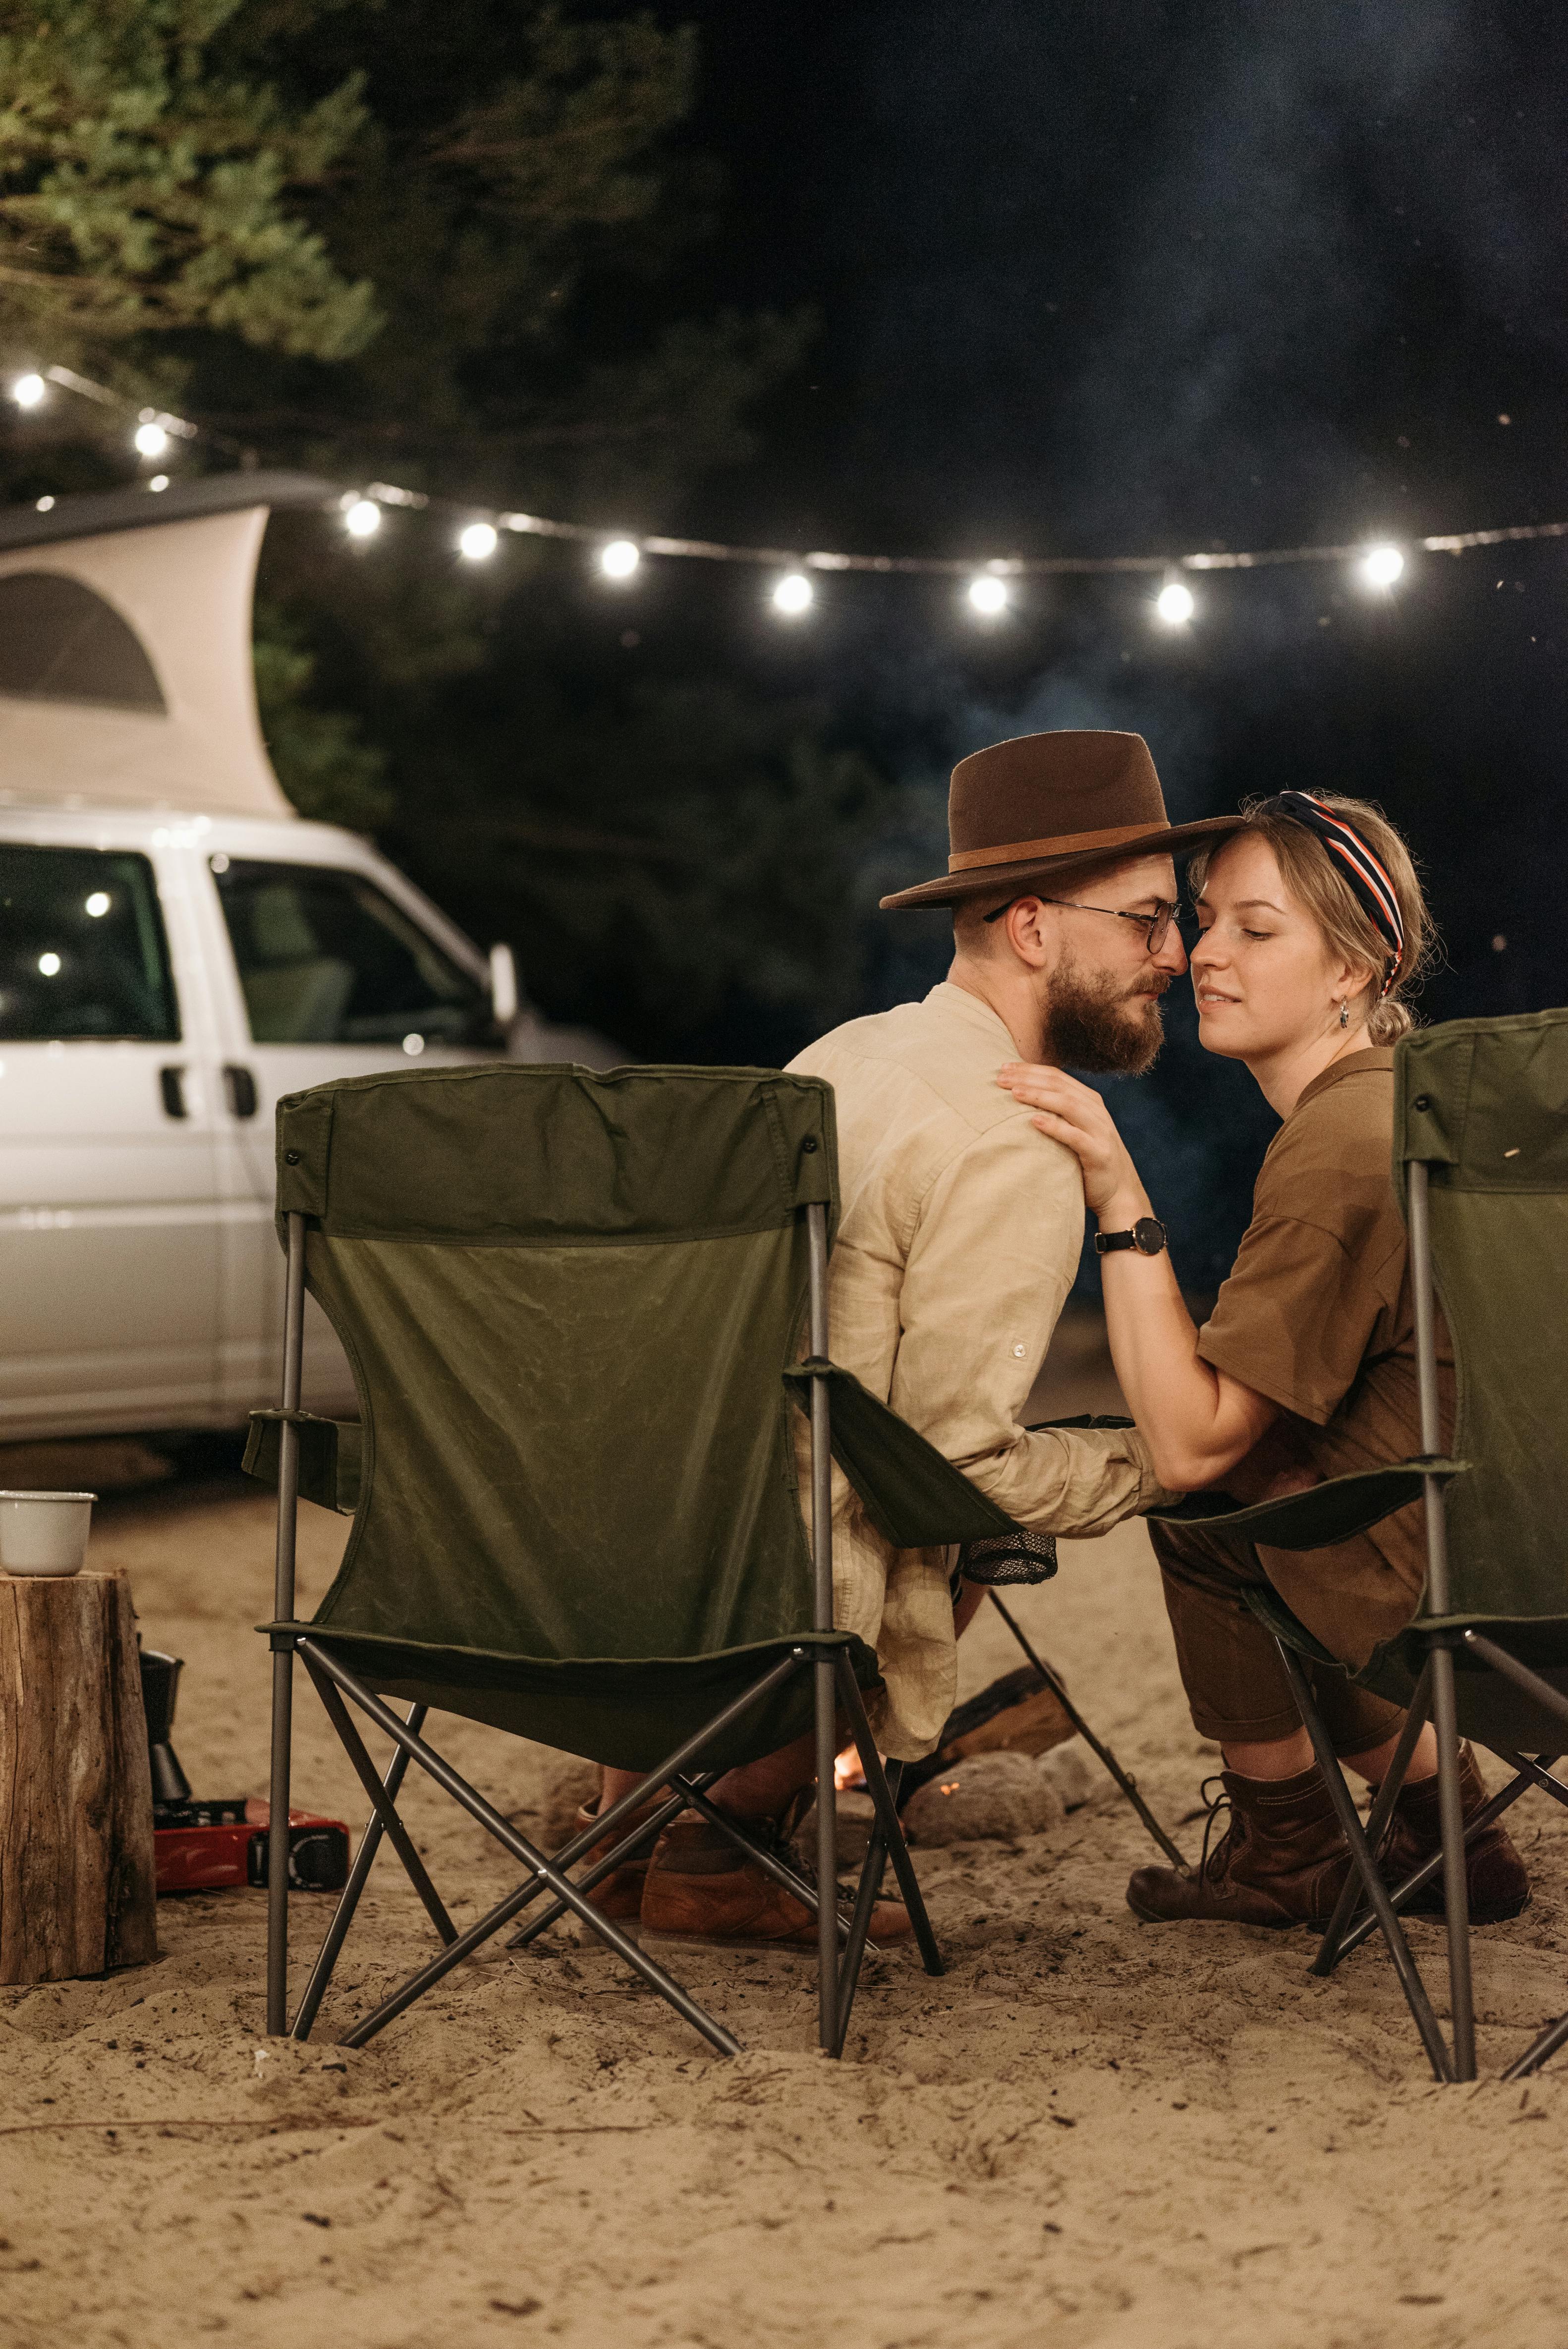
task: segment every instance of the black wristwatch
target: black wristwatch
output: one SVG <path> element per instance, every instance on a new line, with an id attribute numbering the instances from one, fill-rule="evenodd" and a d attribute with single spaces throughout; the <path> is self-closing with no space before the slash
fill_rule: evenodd
<path id="1" fill-rule="evenodd" d="M 1152 1257 L 1165 1249 L 1168 1237 L 1165 1226 L 1152 1216 L 1139 1218 L 1130 1229 L 1110 1233 L 1097 1233 L 1095 1243 L 1097 1253 L 1102 1254 L 1126 1249 L 1135 1249 L 1143 1255 Z"/>

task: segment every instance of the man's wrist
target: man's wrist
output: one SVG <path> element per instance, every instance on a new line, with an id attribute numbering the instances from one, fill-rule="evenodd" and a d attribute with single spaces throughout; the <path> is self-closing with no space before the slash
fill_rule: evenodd
<path id="1" fill-rule="evenodd" d="M 1140 1185 L 1137 1190 L 1119 1195 L 1098 1211 L 1098 1225 L 1100 1232 L 1109 1233 L 1130 1229 L 1140 1219 L 1152 1215 L 1151 1205 Z"/>

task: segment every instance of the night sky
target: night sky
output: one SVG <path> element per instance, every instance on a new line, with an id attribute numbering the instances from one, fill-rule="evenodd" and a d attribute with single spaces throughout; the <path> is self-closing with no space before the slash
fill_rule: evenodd
<path id="1" fill-rule="evenodd" d="M 690 265 L 694 301 L 817 310 L 821 325 L 810 368 L 769 404 L 758 460 L 703 486 L 683 514 L 628 522 L 773 543 L 947 554 L 1123 554 L 1363 541 L 1568 517 L 1568 12 L 1449 0 L 1062 5 L 1019 0 L 787 6 L 683 3 L 659 16 L 702 25 L 707 80 L 690 136 L 728 175 L 719 232 Z M 1425 863 L 1449 959 L 1425 997 L 1429 1018 L 1535 1009 L 1562 999 L 1555 944 L 1563 851 L 1568 549 L 1553 543 L 1415 559 L 1393 595 L 1372 598 L 1338 565 L 1195 579 L 1201 613 L 1184 636 L 1153 626 L 1146 580 L 1027 582 L 1004 623 L 976 626 L 956 583 L 823 578 L 810 622 L 784 628 L 763 605 L 764 575 L 665 564 L 640 588 L 635 663 L 690 657 L 694 645 L 770 687 L 810 690 L 909 785 L 907 827 L 871 858 L 864 897 L 943 868 L 942 792 L 953 758 L 1003 735 L 1057 726 L 1134 727 L 1148 736 L 1178 819 L 1288 785 L 1349 790 L 1381 801 Z M 1184 1274 L 1201 1288 L 1226 1265 L 1272 1120 L 1243 1071 L 1209 1062 L 1179 1033 L 1152 1081 L 1114 1095 L 1160 1201 L 1185 1236 Z M 941 974 L 947 935 L 940 916 L 870 916 L 878 943 L 866 1009 L 909 995 Z"/>

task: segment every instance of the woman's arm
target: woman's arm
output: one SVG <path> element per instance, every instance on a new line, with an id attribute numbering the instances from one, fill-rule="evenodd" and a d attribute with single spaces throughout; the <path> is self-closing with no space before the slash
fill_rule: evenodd
<path id="1" fill-rule="evenodd" d="M 1182 1492 L 1215 1484 L 1247 1455 L 1280 1414 L 1277 1404 L 1203 1361 L 1197 1352 L 1197 1333 L 1180 1290 L 1168 1249 L 1151 1257 L 1128 1248 L 1101 1257 L 1100 1265 L 1109 1343 L 1123 1393 L 1152 1454 L 1156 1472 L 1167 1488 Z M 1082 1166 L 1086 1201 L 1104 1232 L 1125 1230 L 1152 1210 L 1141 1180 L 1101 1097 L 1056 1067 L 1011 1063 L 1001 1071 L 998 1082 L 1036 1112 L 1032 1122 L 1039 1131 L 1073 1150 Z"/>

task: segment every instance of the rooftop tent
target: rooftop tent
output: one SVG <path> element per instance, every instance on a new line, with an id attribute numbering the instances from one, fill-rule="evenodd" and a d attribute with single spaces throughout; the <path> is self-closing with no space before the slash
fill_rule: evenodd
<path id="1" fill-rule="evenodd" d="M 301 474 L 259 472 L 210 476 L 153 493 L 141 487 L 0 512 L 0 803 L 133 805 L 198 812 L 277 816 L 292 814 L 270 766 L 256 711 L 251 639 L 253 583 L 261 539 L 271 508 L 336 505 L 333 485 Z"/>

